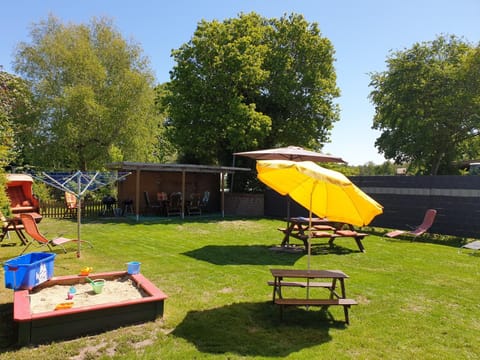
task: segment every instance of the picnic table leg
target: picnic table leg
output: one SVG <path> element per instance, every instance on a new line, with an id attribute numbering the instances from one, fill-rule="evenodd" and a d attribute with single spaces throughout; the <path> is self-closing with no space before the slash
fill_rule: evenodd
<path id="1" fill-rule="evenodd" d="M 348 305 L 344 305 L 343 307 L 344 309 L 345 321 L 348 326 L 349 324 L 349 317 L 348 310 L 349 306 Z"/>
<path id="2" fill-rule="evenodd" d="M 345 287 L 344 280 L 343 278 L 339 278 L 341 289 L 341 298 L 345 299 L 346 297 L 346 292 Z"/>
<path id="3" fill-rule="evenodd" d="M 346 293 L 344 280 L 345 279 L 341 278 L 338 280 L 340 281 L 341 289 L 341 295 L 344 300 L 346 297 Z M 349 323 L 349 316 L 348 311 L 349 305 L 344 305 L 343 307 L 344 309 L 345 321 L 348 326 Z"/>
<path id="4" fill-rule="evenodd" d="M 273 289 L 272 299 L 272 303 L 275 303 L 276 294 L 278 294 L 278 298 L 282 298 L 281 289 L 281 282 L 282 278 L 276 277 L 275 277 Z"/>
<path id="5" fill-rule="evenodd" d="M 334 246 L 333 241 L 334 243 L 335 236 L 331 236 L 328 242 L 329 246 L 329 248 L 333 248 Z"/>
<path id="6" fill-rule="evenodd" d="M 359 248 L 361 252 L 365 252 L 365 250 L 361 241 L 363 238 L 363 236 L 356 236 L 355 239 L 356 242 L 358 247 Z"/>
<path id="7" fill-rule="evenodd" d="M 336 288 L 336 280 L 338 279 L 334 278 L 332 281 L 332 285 L 330 291 L 330 299 L 333 299 L 336 294 L 335 290 Z"/>
<path id="8" fill-rule="evenodd" d="M 291 232 L 292 232 L 295 225 L 295 224 L 290 222 L 289 224 L 287 221 L 287 226 L 286 228 L 284 237 L 281 244 L 282 247 L 290 245 L 289 244 L 289 237 Z"/>

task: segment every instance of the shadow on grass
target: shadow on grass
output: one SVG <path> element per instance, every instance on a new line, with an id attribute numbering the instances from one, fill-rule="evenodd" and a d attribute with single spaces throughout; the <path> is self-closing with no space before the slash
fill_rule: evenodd
<path id="1" fill-rule="evenodd" d="M 350 249 L 337 244 L 333 244 L 335 245 L 331 246 L 328 244 L 312 244 L 311 249 L 311 255 L 326 255 L 330 254 L 343 255 L 347 255 L 353 253 L 361 253 L 361 251 L 357 249 L 355 250 Z"/>
<path id="2" fill-rule="evenodd" d="M 199 352 L 215 354 L 232 353 L 243 356 L 284 357 L 308 347 L 316 346 L 331 340 L 329 329 L 333 328 L 346 329 L 344 322 L 333 320 L 328 310 L 306 310 L 299 308 L 291 308 L 284 310 L 284 320 L 280 321 L 279 308 L 268 302 L 258 302 L 256 303 L 238 303 L 212 309 L 200 311 L 190 311 L 172 333 L 172 335 L 185 339 L 194 345 Z"/>
<path id="3" fill-rule="evenodd" d="M 201 248 L 186 252 L 182 254 L 190 257 L 217 265 L 293 265 L 297 260 L 306 255 L 303 253 L 284 253 L 271 251 L 267 246 L 255 245 L 222 245 L 208 245 Z"/>

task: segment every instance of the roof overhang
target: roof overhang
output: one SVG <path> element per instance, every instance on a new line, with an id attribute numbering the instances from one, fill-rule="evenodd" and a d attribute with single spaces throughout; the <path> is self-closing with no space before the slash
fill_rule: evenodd
<path id="1" fill-rule="evenodd" d="M 234 173 L 238 171 L 253 171 L 248 168 L 233 167 L 186 164 L 170 164 L 150 163 L 128 162 L 115 162 L 113 163 L 107 164 L 107 168 L 114 170 L 131 171 L 137 171 L 176 172 L 208 173 Z"/>

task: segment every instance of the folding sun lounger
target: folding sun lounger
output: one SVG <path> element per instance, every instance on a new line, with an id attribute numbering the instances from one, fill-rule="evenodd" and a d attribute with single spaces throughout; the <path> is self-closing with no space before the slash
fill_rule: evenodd
<path id="1" fill-rule="evenodd" d="M 422 223 L 414 229 L 409 231 L 410 230 L 394 230 L 384 235 L 392 238 L 402 234 L 411 235 L 417 237 L 427 232 L 433 224 L 437 213 L 436 209 L 428 209 L 426 212 Z"/>

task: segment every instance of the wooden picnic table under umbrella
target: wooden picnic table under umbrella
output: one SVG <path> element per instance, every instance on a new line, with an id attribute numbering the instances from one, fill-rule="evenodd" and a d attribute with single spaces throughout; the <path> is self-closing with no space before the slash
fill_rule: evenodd
<path id="1" fill-rule="evenodd" d="M 296 162 L 284 160 L 257 160 L 258 179 L 282 195 L 288 195 L 295 201 L 309 210 L 309 220 L 308 229 L 312 229 L 312 222 L 313 214 L 322 218 L 328 218 L 328 220 L 360 226 L 366 225 L 372 221 L 375 216 L 383 212 L 382 206 L 359 189 L 346 177 L 341 173 L 321 167 L 310 161 Z M 342 272 L 341 278 L 342 292 L 338 299 L 333 299 L 332 292 L 336 278 L 326 287 L 332 291 L 329 299 L 310 299 L 310 280 L 316 277 L 323 277 L 324 271 L 310 270 L 311 240 L 311 234 L 309 230 L 307 254 L 307 270 L 298 270 L 294 276 L 306 278 L 306 299 L 294 298 L 287 298 L 273 299 L 274 303 L 280 305 L 281 311 L 286 305 L 305 306 L 322 306 L 339 305 L 344 307 L 346 323 L 349 324 L 348 308 L 358 303 L 352 299 L 346 299 L 343 281 L 343 276 L 348 277 Z M 287 274 L 282 269 L 272 272 L 275 278 L 274 285 L 274 296 L 276 291 L 280 296 L 283 279 Z M 293 286 L 298 286 L 296 282 L 289 282 Z M 315 271 L 319 275 L 312 275 Z"/>

